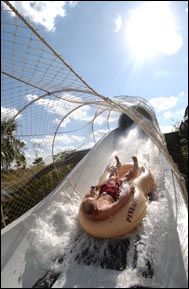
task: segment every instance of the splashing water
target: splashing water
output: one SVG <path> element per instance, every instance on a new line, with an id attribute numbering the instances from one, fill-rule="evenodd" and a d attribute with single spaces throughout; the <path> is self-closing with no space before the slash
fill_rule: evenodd
<path id="1" fill-rule="evenodd" d="M 44 214 L 40 217 L 33 214 L 33 222 L 28 236 L 30 243 L 29 253 L 32 257 L 32 261 L 34 262 L 44 270 L 51 270 L 55 272 L 63 272 L 54 285 L 58 287 L 72 288 L 111 287 L 128 287 L 137 284 L 142 286 L 161 287 L 175 285 L 181 286 L 177 279 L 171 278 L 174 274 L 184 280 L 179 240 L 177 233 L 175 215 L 174 215 L 172 198 L 170 194 L 173 190 L 173 186 L 168 165 L 162 166 L 164 159 L 155 145 L 134 126 L 125 135 L 120 137 L 115 149 L 110 156 L 110 159 L 117 154 L 122 163 L 131 163 L 131 156 L 136 155 L 140 165 L 147 167 L 151 170 L 155 178 L 157 186 L 155 191 L 153 200 L 148 200 L 148 204 L 147 213 L 140 226 L 128 235 L 124 237 L 115 239 L 100 239 L 94 238 L 85 233 L 79 224 L 78 217 L 78 211 L 82 196 L 85 192 L 78 193 L 78 189 L 68 185 L 63 187 L 59 200 L 53 201 Z"/>

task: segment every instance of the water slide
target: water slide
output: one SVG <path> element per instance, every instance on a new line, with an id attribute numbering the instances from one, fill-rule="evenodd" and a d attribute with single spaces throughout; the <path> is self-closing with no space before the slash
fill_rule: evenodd
<path id="1" fill-rule="evenodd" d="M 84 143 L 93 147 L 54 191 L 26 213 L 11 223 L 1 231 L 1 288 L 63 288 L 81 288 L 106 287 L 110 288 L 140 286 L 155 288 L 187 288 L 188 252 L 188 210 L 185 202 L 186 198 L 178 170 L 173 163 L 166 149 L 163 137 L 160 132 L 155 114 L 147 101 L 139 97 L 121 96 L 110 97 L 101 95 L 85 81 L 47 41 L 39 32 L 14 6 L 14 1 L 2 1 L 1 11 L 3 28 L 2 35 L 2 109 L 4 116 L 14 118 L 4 125 L 3 140 L 9 139 L 9 129 L 15 121 L 17 128 L 16 140 L 24 141 L 28 166 L 33 162 L 33 156 L 39 153 L 43 160 L 50 155 L 53 162 L 56 153 L 68 149 L 73 149 L 70 141 L 72 140 L 77 151 L 84 148 L 78 139 L 83 139 Z M 91 185 L 96 184 L 107 165 L 114 160 L 115 153 L 119 156 L 122 163 L 131 162 L 131 156 L 136 155 L 141 165 L 151 169 L 156 181 L 157 187 L 154 193 L 149 197 L 146 216 L 135 230 L 128 235 L 117 239 L 97 239 L 90 236 L 81 228 L 78 219 L 78 210 L 82 198 Z M 111 126 L 117 118 L 117 113 L 122 113 L 130 117 L 130 124 L 137 123 L 130 129 L 116 128 Z M 18 207 L 30 203 L 27 196 L 23 194 L 23 185 L 20 174 L 15 176 L 17 194 L 22 190 L 22 197 Z M 96 137 L 108 129 L 111 132 L 96 143 Z M 5 169 L 7 180 L 14 181 L 6 164 Z M 16 158 L 16 153 L 11 152 L 8 165 Z M 32 177 L 37 178 L 42 171 L 35 171 Z M 36 197 L 38 193 L 31 190 L 30 195 Z M 23 176 L 23 183 L 29 180 Z M 5 197 L 7 187 L 3 188 Z M 52 167 L 46 166 L 46 170 Z"/>
<path id="2" fill-rule="evenodd" d="M 133 125 L 130 129 L 124 130 L 120 128 L 115 129 L 100 140 L 90 152 L 84 157 L 55 190 L 37 205 L 1 231 L 1 288 L 49 288 L 126 288 L 135 286 L 157 288 L 187 288 L 187 260 L 188 256 L 187 247 L 188 228 L 187 223 L 188 210 L 171 167 L 157 147 L 137 126 Z M 88 190 L 91 185 L 96 184 L 100 176 L 108 164 L 114 161 L 114 154 L 118 154 L 122 163 L 131 162 L 131 156 L 136 155 L 140 163 L 151 170 L 156 180 L 157 188 L 153 194 L 148 200 L 147 214 L 138 227 L 128 235 L 117 239 L 99 239 L 89 236 L 81 227 L 78 220 L 78 212 L 80 203 L 83 196 Z"/>

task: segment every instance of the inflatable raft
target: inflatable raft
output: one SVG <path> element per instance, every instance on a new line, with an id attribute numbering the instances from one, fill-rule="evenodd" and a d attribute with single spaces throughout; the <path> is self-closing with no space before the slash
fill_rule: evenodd
<path id="1" fill-rule="evenodd" d="M 117 156 L 117 163 L 116 167 L 107 168 L 99 180 L 98 186 L 92 187 L 90 192 L 86 194 L 82 200 L 79 210 L 79 220 L 81 225 L 86 232 L 95 237 L 104 238 L 112 238 L 124 236 L 137 227 L 142 220 L 146 213 L 147 205 L 147 195 L 155 190 L 155 181 L 150 171 L 143 167 L 139 167 L 137 157 L 132 157 L 135 164 L 129 164 L 121 165 Z M 116 170 L 117 167 L 118 177 L 121 181 L 119 198 L 115 200 L 108 194 L 104 194 L 100 195 L 100 188 L 111 178 L 112 172 Z"/>

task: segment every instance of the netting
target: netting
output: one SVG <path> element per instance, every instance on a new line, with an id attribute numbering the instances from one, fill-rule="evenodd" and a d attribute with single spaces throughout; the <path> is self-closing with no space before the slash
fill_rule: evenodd
<path id="1" fill-rule="evenodd" d="M 164 138 L 159 129 L 155 114 L 151 106 L 143 98 L 124 96 L 111 98 L 99 94 L 84 81 L 49 44 L 25 18 L 7 1 L 3 1 L 1 6 L 2 22 L 2 65 L 1 70 L 2 82 L 1 131 L 1 170 L 2 174 L 1 183 L 1 198 L 2 202 L 1 209 L 1 218 L 3 227 L 10 223 L 32 207 L 53 190 L 64 178 L 84 155 L 86 151 L 92 148 L 101 137 L 117 126 L 118 119 L 121 113 L 126 113 L 155 143 L 171 165 L 182 189 L 185 199 L 187 195 L 184 186 L 183 179 L 167 151 Z"/>

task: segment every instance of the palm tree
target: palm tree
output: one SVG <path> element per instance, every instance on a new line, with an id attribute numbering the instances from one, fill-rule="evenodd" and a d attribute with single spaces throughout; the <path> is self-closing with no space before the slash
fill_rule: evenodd
<path id="1" fill-rule="evenodd" d="M 42 157 L 36 157 L 34 161 L 33 162 L 34 166 L 35 165 L 41 164 L 44 165 L 44 162 Z"/>
<path id="2" fill-rule="evenodd" d="M 19 170 L 19 168 L 25 169 L 26 167 L 26 159 L 24 155 L 23 154 L 19 154 L 17 157 L 16 162 L 16 166 Z"/>
<path id="3" fill-rule="evenodd" d="M 9 120 L 5 120 L 1 121 L 1 168 L 4 170 L 9 170 L 12 163 L 14 161 L 22 160 L 22 162 L 25 162 L 25 158 L 22 152 L 22 150 L 25 145 L 25 143 L 16 138 L 16 132 L 17 126 L 16 121 L 12 119 L 7 119 Z"/>
<path id="4" fill-rule="evenodd" d="M 72 149 L 74 150 L 67 150 L 60 152 L 55 155 L 54 156 L 54 161 L 62 160 L 66 158 L 65 157 L 72 153 L 76 151 L 77 150 Z"/>

